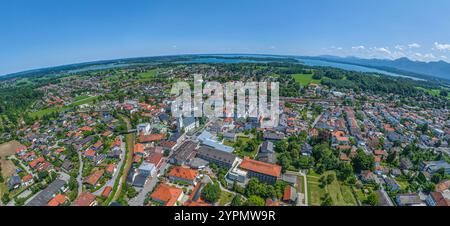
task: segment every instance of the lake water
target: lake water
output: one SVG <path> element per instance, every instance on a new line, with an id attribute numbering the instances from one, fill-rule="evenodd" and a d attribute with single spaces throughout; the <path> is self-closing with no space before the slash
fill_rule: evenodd
<path id="1" fill-rule="evenodd" d="M 409 78 L 415 80 L 424 80 L 417 78 L 403 75 L 373 68 L 343 63 L 339 63 L 321 60 L 311 59 L 307 59 L 299 57 L 285 57 L 288 58 L 294 58 L 300 61 L 304 64 L 310 66 L 328 67 L 332 67 L 341 69 L 345 70 L 362 72 L 373 73 L 378 73 L 391 76 Z M 220 58 L 214 57 L 214 55 L 209 55 L 212 57 L 198 58 L 188 61 L 184 61 L 181 63 L 266 63 L 272 61 L 264 61 L 254 60 L 240 59 L 224 58 Z M 216 56 L 239 57 L 239 56 L 258 57 L 262 58 L 267 57 L 275 58 L 273 56 L 255 55 L 215 55 Z M 284 58 L 283 56 L 278 58 Z"/>
<path id="2" fill-rule="evenodd" d="M 373 73 L 378 73 L 398 77 L 402 77 L 409 78 L 415 80 L 424 80 L 422 79 L 416 78 L 386 71 L 373 68 L 349 64 L 343 63 L 339 63 L 322 60 L 310 59 L 299 57 L 278 56 L 254 55 L 241 55 L 237 54 L 223 55 L 218 54 L 216 55 L 202 55 L 207 57 L 195 58 L 191 60 L 187 61 L 181 61 L 178 63 L 245 63 L 264 63 L 273 62 L 270 60 L 267 61 L 263 60 L 239 59 L 233 59 L 233 57 L 246 57 L 262 58 L 266 57 L 275 58 L 294 58 L 300 61 L 304 64 L 310 66 L 328 67 L 332 67 L 341 69 L 345 70 L 362 72 Z M 95 65 L 93 66 L 70 71 L 70 73 L 77 73 L 86 71 L 119 68 L 128 66 L 132 66 L 129 64 L 121 63 L 119 64 Z M 220 58 L 222 57 L 230 57 L 228 58 Z"/>
<path id="3" fill-rule="evenodd" d="M 349 64 L 332 62 L 312 59 L 296 58 L 297 59 L 301 61 L 306 65 L 310 66 L 331 67 L 347 70 L 352 71 L 364 72 L 373 73 L 377 73 L 398 77 L 402 77 L 409 78 L 415 80 L 424 80 L 418 78 L 402 75 L 373 68 Z"/>

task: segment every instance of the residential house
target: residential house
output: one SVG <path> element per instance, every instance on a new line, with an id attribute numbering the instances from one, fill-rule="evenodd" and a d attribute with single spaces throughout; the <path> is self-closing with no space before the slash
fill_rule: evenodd
<path id="1" fill-rule="evenodd" d="M 183 193 L 182 189 L 168 185 L 169 184 L 161 183 L 163 184 L 159 184 L 150 196 L 152 200 L 165 206 L 173 206 L 177 204 L 177 201 L 180 201 Z"/>
<path id="2" fill-rule="evenodd" d="M 396 195 L 396 201 L 399 206 L 414 206 L 423 205 L 423 203 L 420 198 L 419 195 L 415 194 L 400 194 Z"/>
<path id="3" fill-rule="evenodd" d="M 68 201 L 68 197 L 66 195 L 62 194 L 58 194 L 50 200 L 47 205 L 48 206 L 59 206 L 64 204 Z"/>
<path id="4" fill-rule="evenodd" d="M 155 165 L 146 161 L 143 161 L 143 162 L 138 169 L 140 175 L 144 176 L 146 177 L 151 176 L 155 174 L 157 170 Z"/>
<path id="5" fill-rule="evenodd" d="M 295 203 L 297 199 L 297 190 L 293 187 L 289 185 L 285 187 L 283 195 L 283 201 L 289 203 Z"/>
<path id="6" fill-rule="evenodd" d="M 176 182 L 180 182 L 187 183 L 192 185 L 196 185 L 198 173 L 198 171 L 180 166 L 175 166 L 169 171 L 168 175 L 167 175 L 170 180 Z"/>
<path id="7" fill-rule="evenodd" d="M 102 169 L 97 169 L 89 176 L 85 179 L 85 183 L 86 183 L 94 187 L 96 187 L 97 186 L 99 181 L 103 175 L 104 174 L 104 170 Z"/>
<path id="8" fill-rule="evenodd" d="M 75 199 L 73 203 L 73 206 L 93 206 L 97 205 L 96 198 L 96 196 L 91 193 L 87 192 L 84 192 L 80 194 L 80 196 Z"/>

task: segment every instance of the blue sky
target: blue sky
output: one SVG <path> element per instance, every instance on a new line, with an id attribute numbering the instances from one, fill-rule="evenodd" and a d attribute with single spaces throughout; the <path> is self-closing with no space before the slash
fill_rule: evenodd
<path id="1" fill-rule="evenodd" d="M 97 60 L 144 56 L 197 53 L 252 53 L 314 55 L 328 54 L 343 56 L 356 56 L 368 58 L 388 58 L 393 59 L 405 56 L 417 60 L 429 61 L 450 60 L 450 1 L 446 0 L 307 0 L 209 0 L 153 0 L 140 1 L 92 0 L 62 1 L 58 0 L 15 0 L 0 2 L 0 75 L 30 69 Z"/>

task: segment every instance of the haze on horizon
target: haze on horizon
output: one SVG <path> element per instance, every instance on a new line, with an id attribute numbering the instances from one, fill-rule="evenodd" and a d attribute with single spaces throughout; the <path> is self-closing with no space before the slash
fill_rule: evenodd
<path id="1" fill-rule="evenodd" d="M 0 75 L 45 67 L 100 60 L 147 56 L 204 53 L 237 53 L 299 55 L 328 55 L 394 59 L 402 57 L 423 61 L 450 61 L 450 1 L 444 0 L 427 1 L 423 0 L 324 0 L 320 1 L 306 0 L 269 0 L 265 1 L 247 0 L 209 1 L 205 0 L 187 1 L 177 0 L 151 1 L 137 0 L 132 2 L 97 0 L 62 1 L 52 0 L 33 1 L 29 0 L 18 0 L 0 4 L 0 27 L 2 31 L 0 38 Z"/>

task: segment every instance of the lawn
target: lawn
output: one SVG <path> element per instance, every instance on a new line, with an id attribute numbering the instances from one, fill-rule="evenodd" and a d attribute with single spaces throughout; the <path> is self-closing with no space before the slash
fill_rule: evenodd
<path id="1" fill-rule="evenodd" d="M 293 74 L 292 76 L 296 82 L 300 84 L 301 85 L 305 86 L 311 83 L 320 84 L 320 80 L 316 80 L 312 78 L 313 76 L 313 74 Z"/>
<path id="2" fill-rule="evenodd" d="M 400 185 L 400 189 L 405 190 L 406 190 L 409 185 L 409 182 L 407 180 L 397 179 L 396 180 L 399 185 Z"/>
<path id="3" fill-rule="evenodd" d="M 221 194 L 220 198 L 218 202 L 219 202 L 219 206 L 223 206 L 230 203 L 232 200 L 234 196 L 234 194 L 222 190 L 221 193 Z"/>
<path id="4" fill-rule="evenodd" d="M 85 99 L 90 97 L 91 96 L 83 95 L 78 95 L 80 96 L 76 96 L 74 99 L 74 101 L 77 101 Z"/>
<path id="5" fill-rule="evenodd" d="M 142 73 L 138 74 L 139 79 L 140 81 L 144 81 L 151 80 L 154 76 L 155 78 L 156 73 L 156 69 L 155 69 Z"/>
<path id="6" fill-rule="evenodd" d="M 335 180 L 324 188 L 319 187 L 320 182 L 319 181 L 321 176 L 315 173 L 311 173 L 307 175 L 308 193 L 309 205 L 316 206 L 321 205 L 321 198 L 328 192 L 333 201 L 333 205 L 338 206 L 356 206 L 357 202 L 354 196 L 350 187 L 342 183 L 337 180 Z M 335 171 L 326 171 L 323 175 L 335 174 Z"/>

